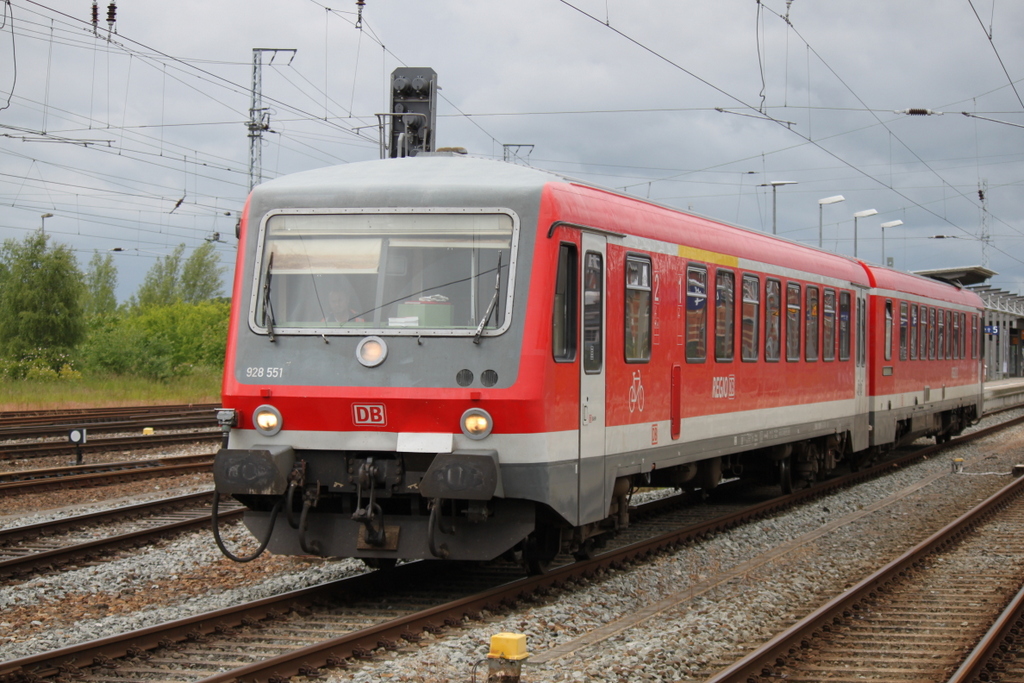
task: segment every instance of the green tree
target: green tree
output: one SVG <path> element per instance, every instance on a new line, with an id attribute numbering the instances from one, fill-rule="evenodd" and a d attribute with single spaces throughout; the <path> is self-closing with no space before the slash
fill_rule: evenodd
<path id="1" fill-rule="evenodd" d="M 144 308 L 152 306 L 164 306 L 174 304 L 180 299 L 178 282 L 185 245 L 181 244 L 171 254 L 158 258 L 147 274 L 132 300 L 133 307 Z"/>
<path id="2" fill-rule="evenodd" d="M 218 263 L 214 243 L 206 242 L 199 247 L 182 263 L 186 246 L 182 243 L 169 255 L 159 258 L 147 274 L 144 281 L 129 303 L 130 308 L 143 309 L 155 306 L 169 306 L 178 302 L 195 303 L 212 299 L 221 296 L 222 288 L 221 278 L 225 269 Z"/>
<path id="3" fill-rule="evenodd" d="M 98 251 L 94 251 L 85 279 L 85 293 L 82 307 L 85 314 L 90 317 L 113 314 L 117 308 L 117 302 L 115 293 L 117 282 L 117 269 L 110 254 L 101 255 Z"/>
<path id="4" fill-rule="evenodd" d="M 222 295 L 222 276 L 225 269 L 219 263 L 214 243 L 207 241 L 195 250 L 186 261 L 180 278 L 180 299 L 187 303 L 197 303 L 213 299 Z"/>
<path id="5" fill-rule="evenodd" d="M 84 337 L 86 328 L 81 306 L 84 283 L 75 256 L 67 245 L 50 246 L 46 235 L 41 230 L 30 234 L 22 241 L 6 240 L 0 250 L 0 347 L 9 357 L 16 358 L 42 354 L 60 366 L 64 363 L 57 358 L 78 345 Z"/>

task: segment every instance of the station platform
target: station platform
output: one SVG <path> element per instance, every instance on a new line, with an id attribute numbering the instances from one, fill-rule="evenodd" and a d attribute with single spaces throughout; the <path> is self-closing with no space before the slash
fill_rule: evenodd
<path id="1" fill-rule="evenodd" d="M 984 382 L 984 412 L 988 413 L 1024 404 L 1024 378 L 1008 378 Z"/>

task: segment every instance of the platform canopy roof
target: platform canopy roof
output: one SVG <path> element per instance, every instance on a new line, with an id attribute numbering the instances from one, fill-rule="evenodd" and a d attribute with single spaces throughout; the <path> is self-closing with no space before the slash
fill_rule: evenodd
<path id="1" fill-rule="evenodd" d="M 914 271 L 915 274 L 947 282 L 964 287 L 982 284 L 997 273 L 987 268 L 980 266 L 967 266 L 930 270 Z"/>

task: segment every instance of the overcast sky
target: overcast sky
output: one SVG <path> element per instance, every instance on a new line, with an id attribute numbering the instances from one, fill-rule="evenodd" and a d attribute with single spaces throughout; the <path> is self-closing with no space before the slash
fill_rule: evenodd
<path id="1" fill-rule="evenodd" d="M 84 269 L 94 251 L 115 253 L 122 301 L 135 291 L 155 259 L 184 242 L 190 250 L 219 233 L 222 262 L 234 266 L 234 223 L 247 195 L 253 48 L 294 49 L 263 57 L 262 93 L 272 129 L 263 135 L 262 164 L 264 179 L 311 168 L 379 157 L 374 113 L 387 110 L 389 74 L 399 65 L 435 68 L 441 89 L 437 143 L 500 159 L 511 143 L 523 162 L 758 230 L 773 230 L 771 181 L 796 181 L 776 189 L 778 234 L 816 246 L 821 216 L 825 249 L 853 255 L 854 211 L 878 210 L 858 222 L 858 256 L 882 263 L 882 222 L 904 221 L 885 231 L 885 253 L 902 270 L 989 264 L 995 286 L 1024 293 L 1024 4 L 1016 0 L 864 0 L 840 3 L 803 0 L 518 0 L 366 0 L 358 29 L 355 0 L 238 0 L 157 2 L 120 1 L 112 34 L 107 27 L 107 2 L 100 2 L 97 30 L 91 25 L 91 0 L 10 1 L 0 28 L 0 239 L 21 238 L 44 223 L 47 234 L 75 249 Z M 925 117 L 894 113 L 912 108 L 937 112 Z M 836 195 L 847 201 L 819 208 L 818 200 Z M 984 249 L 982 225 L 991 238 Z"/>

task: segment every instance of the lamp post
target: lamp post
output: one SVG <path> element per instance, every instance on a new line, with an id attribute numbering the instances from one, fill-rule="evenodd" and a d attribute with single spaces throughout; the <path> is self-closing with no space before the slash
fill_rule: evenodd
<path id="1" fill-rule="evenodd" d="M 766 187 L 770 186 L 772 188 L 773 196 L 773 235 L 777 234 L 777 213 L 776 209 L 777 205 L 776 200 L 776 190 L 778 186 L 798 184 L 797 181 L 770 181 L 767 183 L 758 185 L 761 187 Z"/>
<path id="2" fill-rule="evenodd" d="M 45 234 L 45 219 L 55 216 L 51 213 L 45 213 L 41 215 L 41 231 L 44 236 Z"/>
<path id="3" fill-rule="evenodd" d="M 886 261 L 885 246 L 885 229 L 899 226 L 904 224 L 902 220 L 895 220 L 887 222 L 881 224 L 882 234 L 882 266 L 887 265 Z"/>
<path id="4" fill-rule="evenodd" d="M 823 245 L 822 230 L 823 222 L 822 218 L 824 205 L 837 203 L 845 201 L 845 197 L 841 195 L 837 195 L 818 200 L 819 206 L 819 250 Z"/>
<path id="5" fill-rule="evenodd" d="M 874 209 L 869 209 L 867 210 L 859 211 L 854 213 L 854 257 L 856 258 L 858 254 L 857 246 L 858 242 L 857 238 L 858 236 L 858 231 L 857 222 L 859 218 L 872 216 L 877 214 L 879 212 Z"/>

